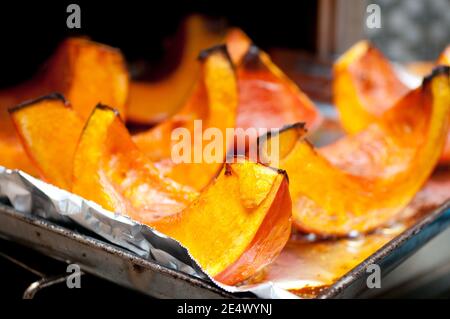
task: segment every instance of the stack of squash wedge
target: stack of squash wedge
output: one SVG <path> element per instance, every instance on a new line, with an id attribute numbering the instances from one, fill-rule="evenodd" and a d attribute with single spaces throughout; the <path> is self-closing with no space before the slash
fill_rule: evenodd
<path id="1" fill-rule="evenodd" d="M 254 276 L 277 257 L 290 238 L 291 230 L 327 237 L 343 237 L 356 233 L 363 234 L 394 221 L 430 176 L 439 161 L 449 162 L 450 150 L 442 151 L 449 136 L 450 94 L 449 50 L 442 54 L 437 66 L 418 88 L 410 90 L 397 78 L 389 62 L 368 42 L 359 43 L 335 63 L 334 96 L 347 136 L 330 145 L 317 149 L 306 140 L 306 133 L 320 127 L 322 117 L 312 101 L 239 29 L 210 28 L 207 19 L 193 15 L 185 21 L 179 32 L 185 36 L 179 66 L 165 78 L 155 82 L 130 80 L 122 54 L 118 50 L 84 39 L 75 38 L 64 41 L 39 75 L 27 83 L 0 91 L 0 165 L 24 171 L 94 202 L 111 211 L 128 216 L 177 240 L 184 245 L 207 273 L 222 283 L 234 285 Z M 265 133 L 246 142 L 246 148 L 256 144 L 260 149 L 258 161 L 252 161 L 226 143 L 222 144 L 223 158 L 218 162 L 179 163 L 172 159 L 172 132 L 180 127 L 193 136 L 200 136 L 211 127 L 225 135 L 228 128 L 241 128 L 235 139 L 246 129 L 254 128 Z M 149 125 L 148 129 L 135 134 L 127 130 L 127 122 Z M 205 152 L 205 146 L 192 141 L 192 152 Z M 202 120 L 202 127 L 194 125 L 197 120 Z M 280 159 L 276 162 L 270 162 L 274 155 Z M 275 149 L 279 154 L 268 154 Z"/>

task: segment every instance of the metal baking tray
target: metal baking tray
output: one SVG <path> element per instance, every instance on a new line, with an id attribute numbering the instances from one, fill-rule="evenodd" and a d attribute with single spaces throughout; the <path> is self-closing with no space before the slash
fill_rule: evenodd
<path id="1" fill-rule="evenodd" d="M 53 258 L 69 263 L 76 263 L 86 272 L 157 298 L 232 298 L 232 295 L 203 280 L 161 266 L 153 262 L 144 259 L 128 251 L 94 237 L 62 227 L 39 217 L 25 215 L 8 206 L 0 203 L 0 237 L 9 240 L 25 245 Z"/>
<path id="2" fill-rule="evenodd" d="M 0 202 L 0 237 L 25 245 L 53 258 L 70 263 L 77 263 L 84 271 L 151 296 L 161 298 L 235 298 L 252 297 L 252 294 L 231 294 L 224 291 L 209 282 L 163 267 L 98 238 L 65 228 L 38 217 L 25 215 Z M 391 271 L 435 236 L 439 234 L 450 225 L 450 200 L 443 205 L 429 213 L 414 225 L 389 242 L 316 296 L 316 298 L 352 298 L 360 296 L 367 290 L 366 279 L 369 274 L 366 270 L 368 266 L 375 263 L 379 265 L 383 277 Z"/>

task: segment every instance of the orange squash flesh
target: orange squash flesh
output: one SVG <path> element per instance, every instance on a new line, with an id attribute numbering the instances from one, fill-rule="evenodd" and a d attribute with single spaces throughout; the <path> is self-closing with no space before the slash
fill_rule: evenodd
<path id="1" fill-rule="evenodd" d="M 355 133 L 360 131 L 378 119 L 404 95 L 408 90 L 406 86 L 399 80 L 393 68 L 381 52 L 366 41 L 363 41 L 358 43 L 345 53 L 336 63 L 334 67 L 334 76 L 333 87 L 334 101 L 339 113 L 341 122 L 345 130 L 350 133 Z M 450 130 L 448 133 L 446 145 L 441 156 L 440 163 L 446 164 L 450 163 Z M 450 66 L 450 45 L 441 54 L 436 64 Z"/>
<path id="2" fill-rule="evenodd" d="M 182 184 L 188 185 L 198 190 L 203 189 L 219 171 L 221 165 L 213 164 L 174 164 L 170 159 L 172 142 L 170 136 L 175 127 L 186 127 L 193 133 L 192 120 L 197 119 L 203 120 L 203 130 L 212 127 L 219 128 L 225 137 L 225 129 L 235 127 L 244 129 L 253 128 L 267 130 L 279 128 L 286 124 L 295 121 L 307 121 L 309 129 L 313 130 L 320 124 L 322 117 L 307 96 L 276 67 L 270 60 L 269 56 L 252 45 L 250 40 L 240 29 L 231 29 L 226 37 L 227 47 L 233 60 L 236 64 L 239 98 L 239 104 L 236 111 L 231 112 L 227 115 L 214 115 L 221 114 L 214 110 L 213 103 L 209 102 L 209 106 L 205 104 L 206 94 L 201 77 L 196 89 L 184 107 L 171 118 L 146 132 L 134 136 L 134 141 L 151 159 L 165 175 Z M 251 136 L 245 136 L 243 131 L 237 131 L 238 143 L 244 142 L 246 146 L 255 142 L 258 134 Z M 232 89 L 224 86 L 225 81 L 220 81 L 223 91 L 228 90 L 228 95 Z M 231 120 L 231 114 L 237 112 L 237 123 Z M 214 89 L 207 89 L 206 92 L 210 92 Z M 223 149 L 226 153 L 226 144 Z M 237 151 L 246 151 L 241 148 Z M 204 71 L 202 77 L 206 76 Z"/>
<path id="3" fill-rule="evenodd" d="M 18 140 L 15 136 L 9 136 L 5 137 L 0 137 L 0 152 L 1 156 L 0 161 L 0 166 L 12 169 L 18 169 L 32 175 L 37 176 L 38 174 L 36 167 L 33 164 L 24 151 L 22 146 Z"/>
<path id="4" fill-rule="evenodd" d="M 446 144 L 444 148 L 444 150 L 440 160 L 440 162 L 447 164 L 449 164 L 450 162 L 450 129 L 448 132 Z M 441 54 L 438 60 L 437 64 L 439 65 L 443 65 L 450 66 L 450 45 L 446 47 L 446 48 Z"/>
<path id="5" fill-rule="evenodd" d="M 245 129 L 251 128 L 264 129 L 278 129 L 287 124 L 295 122 L 306 122 L 308 129 L 314 130 L 321 123 L 321 116 L 311 100 L 274 64 L 272 62 L 267 54 L 252 45 L 237 66 L 237 72 L 239 87 L 239 102 L 237 122 L 237 127 Z"/>
<path id="6" fill-rule="evenodd" d="M 130 85 L 130 96 L 127 109 L 128 119 L 133 122 L 140 123 L 150 123 L 155 124 L 167 118 L 179 110 L 183 105 L 193 90 L 196 82 L 200 75 L 200 68 L 196 60 L 199 52 L 220 43 L 224 35 L 221 31 L 216 28 L 210 28 L 211 23 L 205 18 L 199 15 L 192 15 L 185 20 L 180 31 L 183 35 L 185 45 L 184 46 L 180 63 L 175 71 L 165 78 L 160 81 L 152 82 L 136 81 L 132 81 Z"/>
<path id="7" fill-rule="evenodd" d="M 308 96 L 277 67 L 271 60 L 268 54 L 258 49 L 243 31 L 237 28 L 232 28 L 228 30 L 225 40 L 228 50 L 233 61 L 236 66 L 239 91 L 239 103 L 236 127 L 244 129 L 253 128 L 266 130 L 280 128 L 287 124 L 295 122 L 306 122 L 308 129 L 313 131 L 322 123 L 322 116 Z"/>
<path id="8" fill-rule="evenodd" d="M 365 233 L 393 220 L 407 204 L 431 174 L 438 160 L 445 142 L 448 126 L 448 119 L 450 108 L 450 67 L 440 67 L 417 89 L 410 92 L 382 116 L 380 120 L 370 125 L 360 133 L 343 138 L 335 144 L 317 151 L 302 138 L 303 129 L 296 126 L 281 131 L 279 135 L 280 153 L 280 168 L 285 169 L 289 175 L 291 196 L 293 201 L 293 215 L 294 223 L 300 230 L 325 235 L 345 236 L 354 231 Z M 260 147 L 268 147 L 268 143 L 275 141 L 270 138 L 261 138 Z"/>
<path id="9" fill-rule="evenodd" d="M 271 60 L 269 55 L 257 48 L 242 30 L 233 28 L 228 31 L 226 38 L 227 48 L 236 66 L 239 91 L 239 102 L 236 127 L 245 130 L 255 127 L 262 134 L 272 129 L 278 129 L 289 123 L 298 122 L 306 122 L 309 130 L 314 130 L 322 123 L 322 117 L 312 101 L 300 90 L 298 86 L 289 79 Z M 256 142 L 257 136 L 245 136 L 246 147 Z M 236 134 L 238 141 L 244 141 L 240 131 Z"/>
<path id="10" fill-rule="evenodd" d="M 202 61 L 201 79 L 197 84 L 195 91 L 182 109 L 172 117 L 146 132 L 135 135 L 133 139 L 137 145 L 156 165 L 164 175 L 184 185 L 190 186 L 198 190 L 203 189 L 218 173 L 225 158 L 227 150 L 227 143 L 222 143 L 221 149 L 223 156 L 218 162 L 209 163 L 202 157 L 209 142 L 195 143 L 194 138 L 203 138 L 203 133 L 209 128 L 213 128 L 219 131 L 225 139 L 226 129 L 235 127 L 236 110 L 238 101 L 237 92 L 237 83 L 234 71 L 226 50 L 224 46 L 220 46 L 204 51 Z M 185 128 L 189 133 L 191 149 L 190 162 L 173 163 L 172 156 L 173 146 L 182 141 L 172 139 L 172 132 L 178 128 Z M 201 120 L 201 125 L 195 124 L 194 120 Z M 201 158 L 196 158 L 194 154 L 200 155 Z"/>
<path id="11" fill-rule="evenodd" d="M 333 71 L 334 75 L 333 86 L 333 94 L 334 102 L 339 112 L 341 122 L 345 130 L 350 133 L 355 133 L 360 131 L 372 123 L 397 101 L 408 92 L 408 89 L 397 77 L 392 66 L 379 50 L 373 46 L 367 41 L 360 41 L 351 48 L 342 56 L 338 60 L 334 65 Z"/>
<path id="12" fill-rule="evenodd" d="M 17 137 L 11 120 L 8 113 L 8 109 L 25 101 L 56 92 L 63 94 L 71 103 L 76 112 L 83 118 L 87 118 L 96 104 L 100 102 L 111 104 L 123 113 L 128 91 L 128 74 L 120 52 L 112 48 L 79 38 L 70 38 L 62 43 L 51 58 L 42 72 L 29 82 L 0 91 L 0 149 L 3 155 L 0 159 L 0 164 L 10 168 L 18 168 L 35 175 L 37 174 L 35 167 L 27 157 Z"/>
<path id="13" fill-rule="evenodd" d="M 93 110 L 93 107 L 98 103 L 102 103 L 110 105 L 119 111 L 122 117 L 126 118 L 125 107 L 128 94 L 128 87 L 129 77 L 124 59 L 120 51 L 111 47 L 84 39 L 76 38 L 68 38 L 60 47 L 52 60 L 51 74 L 47 74 L 48 84 L 48 88 L 63 94 L 68 101 L 72 104 L 73 108 L 83 119 L 87 119 Z"/>
<path id="14" fill-rule="evenodd" d="M 437 64 L 440 65 L 445 65 L 450 66 L 450 45 L 445 48 L 445 49 L 441 54 L 438 60 Z"/>
<path id="15" fill-rule="evenodd" d="M 200 72 L 194 58 L 199 51 L 209 46 L 225 43 L 232 60 L 236 66 L 239 83 L 239 104 L 237 122 L 237 127 L 245 129 L 252 127 L 265 129 L 279 128 L 286 124 L 298 121 L 307 122 L 309 130 L 313 130 L 320 124 L 322 119 L 311 100 L 272 62 L 267 54 L 256 49 L 246 34 L 241 30 L 237 28 L 209 31 L 206 27 L 207 21 L 199 16 L 192 16 L 186 22 L 187 38 L 187 47 L 192 49 L 187 50 L 177 71 L 168 79 L 154 83 L 143 83 L 135 82 L 131 84 L 130 93 L 129 118 L 133 121 L 143 123 L 157 123 L 179 110 L 192 93 L 192 86 L 198 81 Z"/>
<path id="16" fill-rule="evenodd" d="M 234 284 L 247 278 L 269 263 L 277 256 L 288 239 L 290 231 L 290 199 L 285 174 L 262 165 L 245 161 L 227 165 L 217 179 L 203 192 L 199 194 L 159 175 L 152 163 L 138 149 L 133 143 L 125 127 L 113 110 L 103 107 L 97 107 L 84 130 L 75 155 L 73 191 L 78 194 L 101 205 L 109 210 L 126 215 L 178 240 L 186 247 L 207 273 L 226 284 Z"/>
<path id="17" fill-rule="evenodd" d="M 97 106 L 87 125 L 84 129 L 75 153 L 73 167 L 73 178 L 72 191 L 86 198 L 96 202 L 105 208 L 122 213 L 133 212 L 130 217 L 140 216 L 141 220 L 147 223 L 164 215 L 177 213 L 198 196 L 198 193 L 162 177 L 160 173 L 144 154 L 135 146 L 117 113 L 108 107 Z"/>
<path id="18" fill-rule="evenodd" d="M 252 45 L 252 41 L 241 29 L 237 28 L 230 28 L 227 32 L 223 42 L 227 45 L 227 49 L 233 62 L 236 66 L 240 64 L 243 58 L 246 54 Z"/>
<path id="19" fill-rule="evenodd" d="M 84 122 L 78 114 L 72 109 L 67 101 L 61 95 L 55 94 L 54 95 L 46 96 L 16 107 L 10 110 L 11 117 L 26 152 L 37 168 L 42 179 L 63 189 L 70 190 L 72 182 L 72 168 L 73 158 L 78 141 L 83 128 Z"/>
<path id="20" fill-rule="evenodd" d="M 291 205 L 286 177 L 281 173 L 264 166 L 249 162 L 228 164 L 214 183 L 209 186 L 200 196 L 180 214 L 157 222 L 154 227 L 158 230 L 176 239 L 186 246 L 199 263 L 208 273 L 220 282 L 231 285 L 246 279 L 260 270 L 266 265 L 270 264 L 286 244 L 290 234 L 290 223 Z"/>
<path id="21" fill-rule="evenodd" d="M 14 89 L 6 91 L 0 91 L 0 165 L 12 169 L 18 169 L 23 171 L 32 175 L 37 175 L 38 173 L 34 165 L 26 154 L 15 132 L 13 124 L 9 117 L 8 108 L 18 104 L 22 99 L 18 97 L 25 93 L 30 94 L 38 94 L 35 96 L 39 96 L 39 92 L 34 92 L 34 87 L 32 91 L 31 85 L 22 85 L 20 89 Z"/>

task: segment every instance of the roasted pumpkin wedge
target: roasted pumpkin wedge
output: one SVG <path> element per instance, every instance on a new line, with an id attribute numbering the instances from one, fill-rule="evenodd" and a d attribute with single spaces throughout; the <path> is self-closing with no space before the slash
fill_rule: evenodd
<path id="1" fill-rule="evenodd" d="M 185 20 L 179 31 L 184 44 L 182 50 L 180 63 L 175 70 L 168 76 L 159 81 L 154 82 L 146 81 L 132 81 L 130 85 L 130 95 L 128 103 L 128 119 L 135 123 L 154 124 L 166 119 L 178 111 L 183 105 L 194 89 L 196 81 L 200 75 L 200 68 L 196 60 L 199 53 L 203 50 L 221 43 L 224 36 L 225 29 L 215 26 L 213 22 L 202 16 L 198 15 L 192 15 Z"/>
<path id="2" fill-rule="evenodd" d="M 201 55 L 201 77 L 197 84 L 195 91 L 182 109 L 170 118 L 148 131 L 136 135 L 132 138 L 137 145 L 156 165 L 164 175 L 184 185 L 190 186 L 198 190 L 202 189 L 216 176 L 220 169 L 227 153 L 227 142 L 217 147 L 218 160 L 208 160 L 204 154 L 211 145 L 208 141 L 202 142 L 204 132 L 208 129 L 213 129 L 222 136 L 211 136 L 206 138 L 212 139 L 211 144 L 216 139 L 222 141 L 226 136 L 226 129 L 235 127 L 236 113 L 238 98 L 237 83 L 232 64 L 228 56 L 225 46 L 218 46 L 204 51 Z M 184 129 L 188 133 L 188 145 L 190 149 L 190 156 L 177 162 L 173 160 L 173 152 L 175 144 L 180 144 L 187 141 L 171 139 L 175 129 Z M 180 139 L 185 137 L 180 135 Z M 200 144 L 196 141 L 200 139 Z"/>
<path id="3" fill-rule="evenodd" d="M 402 97 L 408 92 L 408 88 L 402 83 L 396 75 L 393 67 L 380 51 L 367 41 L 361 41 L 356 44 L 338 59 L 334 65 L 333 72 L 333 94 L 334 102 L 339 112 L 341 122 L 345 130 L 350 133 L 355 133 L 360 131 L 372 123 Z"/>
<path id="4" fill-rule="evenodd" d="M 310 130 L 316 128 L 321 122 L 321 117 L 311 100 L 272 62 L 267 54 L 257 49 L 246 34 L 238 28 L 214 28 L 213 32 L 206 29 L 207 21 L 199 16 L 193 16 L 187 20 L 186 26 L 187 34 L 193 37 L 187 36 L 187 46 L 193 50 L 187 50 L 177 71 L 170 77 L 163 81 L 155 83 L 132 83 L 130 93 L 129 118 L 135 122 L 152 123 L 158 122 L 179 110 L 193 91 L 190 90 L 198 79 L 199 71 L 198 66 L 195 62 L 195 55 L 208 45 L 225 43 L 232 60 L 236 66 L 239 83 L 240 100 L 238 111 L 237 127 L 245 129 L 252 127 L 265 129 L 279 128 L 286 124 L 298 121 L 306 122 Z"/>
<path id="5" fill-rule="evenodd" d="M 125 117 L 124 108 L 128 93 L 128 75 L 123 58 L 119 50 L 81 38 L 69 38 L 61 43 L 54 54 L 47 63 L 45 69 L 31 81 L 14 88 L 6 89 L 0 92 L 2 106 L 6 109 L 26 100 L 57 92 L 63 94 L 71 103 L 75 111 L 79 113 L 82 118 L 86 119 L 92 111 L 94 106 L 100 102 L 115 106 Z"/>
<path id="6" fill-rule="evenodd" d="M 60 94 L 52 94 L 54 95 L 45 96 L 18 106 L 10 110 L 11 117 L 26 152 L 37 168 L 42 179 L 63 189 L 70 190 L 72 182 L 72 168 L 73 158 L 77 144 L 83 128 L 84 123 L 79 114 L 72 109 L 68 101 Z"/>
<path id="7" fill-rule="evenodd" d="M 294 125 L 268 137 L 260 138 L 261 157 L 271 163 L 275 157 L 263 150 L 275 148 L 270 143 L 279 143 L 280 156 L 279 167 L 287 171 L 290 181 L 290 191 L 293 202 L 293 222 L 300 230 L 325 235 L 345 236 L 354 231 L 364 233 L 393 220 L 412 198 L 431 174 L 440 156 L 447 134 L 450 105 L 450 67 L 441 67 L 434 70 L 433 74 L 424 80 L 422 86 L 410 92 L 401 99 L 378 120 L 359 133 L 345 137 L 331 146 L 316 150 L 303 138 L 303 126 Z"/>
<path id="8" fill-rule="evenodd" d="M 293 122 L 306 122 L 308 129 L 313 130 L 317 128 L 322 121 L 322 117 L 314 104 L 305 93 L 278 68 L 271 60 L 268 54 L 257 48 L 243 31 L 237 28 L 229 29 L 225 38 L 227 48 L 233 61 L 236 66 L 239 90 L 239 104 L 237 116 L 237 127 L 242 129 L 255 128 L 265 130 L 276 129 Z"/>
<path id="9" fill-rule="evenodd" d="M 438 60 L 437 64 L 440 65 L 446 65 L 450 66 L 450 45 L 445 48 L 445 49 L 441 54 Z"/>
<path id="10" fill-rule="evenodd" d="M 440 162 L 442 163 L 449 164 L 450 162 L 450 129 L 449 129 L 447 137 L 446 145 L 445 145 L 444 149 Z M 450 66 L 450 44 L 441 54 L 438 60 L 437 64 L 439 65 L 443 65 Z"/>
<path id="11" fill-rule="evenodd" d="M 45 69 L 32 80 L 18 86 L 0 91 L 0 147 L 3 155 L 0 159 L 0 165 L 4 165 L 10 168 L 18 168 L 30 173 L 36 174 L 35 168 L 28 159 L 16 136 L 14 128 L 8 113 L 8 109 L 22 102 L 55 92 L 60 92 L 70 101 L 74 109 L 83 118 L 87 118 L 96 104 L 100 102 L 107 103 L 115 107 L 122 112 L 128 95 L 128 75 L 121 53 L 115 49 L 82 38 L 70 38 L 62 43 L 48 62 Z"/>
<path id="12" fill-rule="evenodd" d="M 262 165 L 245 161 L 228 164 L 213 183 L 200 194 L 162 176 L 148 159 L 134 144 L 125 127 L 115 112 L 108 108 L 99 106 L 92 115 L 83 131 L 75 156 L 73 192 L 98 203 L 105 208 L 118 213 L 126 215 L 180 241 L 205 270 L 212 276 L 223 283 L 234 284 L 247 278 L 272 261 L 279 253 L 287 241 L 290 233 L 290 223 L 291 205 L 286 177 L 284 173 Z"/>
<path id="13" fill-rule="evenodd" d="M 271 61 L 269 55 L 255 47 L 246 34 L 236 27 L 228 31 L 226 38 L 227 47 L 236 66 L 239 91 L 239 102 L 236 127 L 240 130 L 236 131 L 237 152 L 248 150 L 248 146 L 256 142 L 258 134 L 251 134 L 248 129 L 255 128 L 261 135 L 272 129 L 278 129 L 289 123 L 296 122 L 306 122 L 309 130 L 315 130 L 322 121 L 322 117 L 312 101 Z"/>
<path id="14" fill-rule="evenodd" d="M 179 185 L 169 179 L 165 179 L 150 161 L 135 145 L 132 141 L 127 130 L 116 112 L 107 107 L 98 106 L 91 117 L 81 136 L 74 158 L 73 171 L 73 183 L 72 188 L 73 192 L 94 201 L 108 209 L 124 213 L 128 212 L 131 217 L 140 216 L 140 220 L 150 223 L 154 219 L 158 219 L 167 214 L 174 214 L 182 210 L 194 199 L 198 197 L 198 193 L 191 189 Z"/>
<path id="15" fill-rule="evenodd" d="M 224 41 L 227 46 L 227 49 L 230 55 L 232 60 L 235 65 L 239 65 L 245 55 L 248 51 L 252 45 L 251 39 L 240 29 L 235 27 L 229 29 L 226 34 Z"/>
<path id="16" fill-rule="evenodd" d="M 376 120 L 398 101 L 402 96 L 408 92 L 408 88 L 400 81 L 390 63 L 383 55 L 380 51 L 367 41 L 363 41 L 358 43 L 343 55 L 336 63 L 334 67 L 334 76 L 333 87 L 334 101 L 339 112 L 341 122 L 345 130 L 350 133 L 355 133 L 360 131 Z M 439 163 L 450 163 L 450 131 L 449 131 L 446 144 Z M 436 64 L 439 65 L 450 65 L 450 47 L 448 47 L 440 56 Z"/>
<path id="17" fill-rule="evenodd" d="M 237 127 L 245 129 L 251 128 L 264 129 L 278 129 L 289 123 L 296 122 L 306 122 L 308 129 L 314 130 L 320 123 L 322 118 L 312 101 L 272 62 L 267 54 L 254 46 L 250 46 L 246 54 L 242 57 L 241 61 L 237 66 L 237 72 L 239 88 L 239 102 L 237 122 Z"/>
<path id="18" fill-rule="evenodd" d="M 185 106 L 171 118 L 146 132 L 134 136 L 135 143 L 145 152 L 164 174 L 182 184 L 189 185 L 199 190 L 205 187 L 212 178 L 218 171 L 221 165 L 213 164 L 180 164 L 174 165 L 170 159 L 172 142 L 171 135 L 174 128 L 186 127 L 194 133 L 193 122 L 194 118 L 203 120 L 203 130 L 213 127 L 219 129 L 225 137 L 225 129 L 235 127 L 243 129 L 236 131 L 237 143 L 239 152 L 245 151 L 246 146 L 256 141 L 258 133 L 248 134 L 247 128 L 255 128 L 264 133 L 271 129 L 275 129 L 293 121 L 307 121 L 309 129 L 315 129 L 321 121 L 321 116 L 307 96 L 276 67 L 270 60 L 269 56 L 252 45 L 247 36 L 238 29 L 231 29 L 227 37 L 227 49 L 231 47 L 231 55 L 237 64 L 237 82 L 239 94 L 239 103 L 236 111 L 221 115 L 214 110 L 213 101 L 209 101 L 209 106 L 204 102 L 205 98 L 205 87 L 201 84 L 206 74 L 204 71 L 197 87 Z M 226 87 L 223 80 L 220 90 L 231 92 L 231 84 Z M 235 116 L 237 111 L 237 120 L 231 119 L 231 115 Z M 208 88 L 206 92 L 212 92 Z M 226 96 L 223 94 L 215 96 Z M 215 82 L 213 88 L 217 86 Z"/>
<path id="19" fill-rule="evenodd" d="M 70 38 L 61 44 L 52 60 L 46 76 L 48 90 L 62 93 L 71 104 L 73 108 L 83 119 L 87 119 L 90 115 L 95 105 L 100 102 L 110 105 L 117 109 L 120 113 L 122 117 L 126 117 L 125 110 L 125 106 L 128 95 L 128 86 L 129 78 L 124 59 L 120 51 L 111 47 L 84 39 L 78 38 Z M 42 92 L 47 94 L 50 92 Z"/>

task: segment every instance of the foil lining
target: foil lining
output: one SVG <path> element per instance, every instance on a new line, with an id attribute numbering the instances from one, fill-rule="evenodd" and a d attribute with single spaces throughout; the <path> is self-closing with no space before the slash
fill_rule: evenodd
<path id="1" fill-rule="evenodd" d="M 223 285 L 207 275 L 190 255 L 188 250 L 177 241 L 164 235 L 149 227 L 124 216 L 104 209 L 96 203 L 84 199 L 78 196 L 37 179 L 21 171 L 10 170 L 0 166 L 0 197 L 6 197 L 18 212 L 35 215 L 70 229 L 71 225 L 77 225 L 95 233 L 111 243 L 128 250 L 143 258 L 153 261 L 168 268 L 211 281 L 217 286 L 231 293 L 240 292 L 250 292 L 261 298 L 299 298 L 293 294 L 269 282 L 254 285 L 234 286 Z"/>

